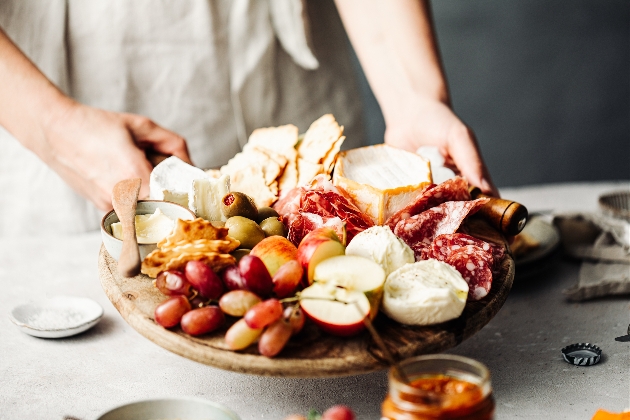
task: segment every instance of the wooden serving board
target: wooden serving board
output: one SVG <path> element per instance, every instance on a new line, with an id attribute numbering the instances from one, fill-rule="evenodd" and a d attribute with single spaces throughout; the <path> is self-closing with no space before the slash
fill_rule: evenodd
<path id="1" fill-rule="evenodd" d="M 384 369 L 389 366 L 382 353 L 367 331 L 355 337 L 345 338 L 331 336 L 322 332 L 315 326 L 307 323 L 303 331 L 292 339 L 280 355 L 272 359 L 259 355 L 255 345 L 244 351 L 235 352 L 228 349 L 223 340 L 224 335 L 229 325 L 211 334 L 200 337 L 192 337 L 184 333 L 179 328 L 165 329 L 154 322 L 153 315 L 156 306 L 166 298 L 152 283 L 152 279 L 144 275 L 124 279 L 118 274 L 117 263 L 102 246 L 99 255 L 99 274 L 104 291 L 125 320 L 142 335 L 165 349 L 198 362 L 223 369 L 250 374 L 293 377 L 330 377 L 360 374 Z M 515 265 L 513 259 L 506 254 L 499 274 L 494 280 L 490 294 L 480 301 L 467 303 L 463 313 L 459 318 L 442 324 L 426 327 L 403 326 L 380 313 L 374 322 L 375 327 L 394 356 L 400 359 L 423 354 L 436 353 L 452 348 L 478 331 L 492 319 L 506 300 L 514 279 Z M 487 231 L 487 226 L 472 226 L 476 236 L 488 238 L 497 242 L 497 231 Z"/>

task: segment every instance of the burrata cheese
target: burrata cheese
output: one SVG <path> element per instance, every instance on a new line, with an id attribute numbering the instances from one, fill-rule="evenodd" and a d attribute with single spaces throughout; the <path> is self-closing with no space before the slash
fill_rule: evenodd
<path id="1" fill-rule="evenodd" d="M 413 250 L 403 241 L 394 234 L 388 226 L 374 226 L 361 232 L 354 237 L 346 249 L 346 255 L 355 255 L 370 259 L 379 264 L 384 270 L 386 276 L 404 265 L 415 261 Z"/>
<path id="2" fill-rule="evenodd" d="M 459 317 L 464 309 L 468 293 L 468 285 L 459 272 L 449 265 L 434 259 L 430 259 L 405 265 L 390 274 L 385 281 L 382 309 L 387 316 L 402 324 L 413 325 L 430 325 L 444 322 Z"/>

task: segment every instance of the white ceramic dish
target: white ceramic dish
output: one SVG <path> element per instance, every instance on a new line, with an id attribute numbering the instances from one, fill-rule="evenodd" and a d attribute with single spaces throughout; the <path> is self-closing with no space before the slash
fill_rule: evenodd
<path id="1" fill-rule="evenodd" d="M 99 322 L 103 314 L 103 308 L 96 302 L 88 298 L 65 296 L 59 296 L 48 299 L 23 304 L 14 308 L 9 315 L 12 322 L 20 328 L 22 332 L 32 336 L 44 338 L 58 338 L 72 336 L 88 330 Z"/>
<path id="2" fill-rule="evenodd" d="M 192 220 L 196 218 L 195 214 L 188 209 L 175 203 L 163 201 L 151 200 L 139 200 L 137 204 L 136 215 L 153 214 L 158 207 L 167 216 L 174 220 L 178 219 L 187 220 Z M 122 247 L 122 240 L 115 238 L 111 232 L 111 225 L 119 221 L 118 217 L 113 210 L 104 216 L 101 222 L 101 236 L 105 247 L 111 256 L 116 260 L 119 258 Z M 140 258 L 142 260 L 157 247 L 155 243 L 150 244 L 139 244 Z"/>
<path id="3" fill-rule="evenodd" d="M 521 267 L 540 260 L 550 255 L 557 249 L 560 244 L 560 235 L 559 231 L 555 226 L 548 222 L 542 217 L 533 216 L 527 223 L 523 231 L 525 232 L 535 240 L 540 243 L 539 247 L 523 256 L 515 259 L 516 267 Z"/>
<path id="4" fill-rule="evenodd" d="M 221 404 L 198 398 L 181 397 L 183 398 L 170 398 L 147 400 L 129 403 L 112 409 L 99 416 L 96 420 L 181 420 L 241 420 L 239 416 L 231 410 Z"/>

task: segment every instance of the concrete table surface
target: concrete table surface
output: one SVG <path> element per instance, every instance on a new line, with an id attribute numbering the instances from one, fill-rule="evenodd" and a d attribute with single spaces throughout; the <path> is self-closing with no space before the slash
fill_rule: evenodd
<path id="1" fill-rule="evenodd" d="M 233 409 L 244 419 L 281 419 L 292 413 L 305 413 L 311 408 L 322 410 L 334 404 L 343 403 L 353 407 L 359 419 L 379 419 L 380 405 L 387 391 L 386 372 L 336 379 L 294 379 L 259 377 L 223 371 L 188 360 L 164 350 L 138 334 L 125 323 L 102 291 L 97 274 L 97 257 L 100 244 L 100 233 L 60 237 L 0 238 L 0 419 L 61 419 L 65 416 L 91 420 L 110 408 L 131 401 L 158 397 L 195 396 L 222 403 Z M 619 412 L 630 406 L 630 343 L 615 342 L 614 337 L 624 334 L 630 321 L 628 297 L 608 298 L 578 304 L 565 302 L 562 291 L 577 282 L 579 263 L 557 257 L 549 267 L 536 276 L 520 279 L 517 271 L 515 285 L 504 307 L 486 328 L 450 352 L 478 359 L 490 368 L 497 405 L 496 419 L 589 419 L 599 407 Z M 8 319 L 8 312 L 19 303 L 57 295 L 72 295 L 92 298 L 103 306 L 106 314 L 96 327 L 78 336 L 62 339 L 39 339 L 21 333 Z M 597 211 L 597 195 L 605 191 L 630 188 L 626 183 L 563 184 L 504 189 L 501 195 L 525 204 L 531 211 Z M 576 342 L 592 342 L 603 348 L 604 356 L 597 366 L 575 367 L 562 361 L 560 351 L 563 346 Z"/>

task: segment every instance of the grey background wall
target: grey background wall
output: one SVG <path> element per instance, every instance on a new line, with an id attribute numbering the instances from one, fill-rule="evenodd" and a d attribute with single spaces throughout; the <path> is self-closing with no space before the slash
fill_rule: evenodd
<path id="1" fill-rule="evenodd" d="M 434 20 L 443 60 L 449 82 L 454 109 L 476 132 L 482 152 L 497 185 L 501 187 L 553 182 L 630 179 L 630 0 L 432 0 Z M 367 91 L 366 109 L 369 142 L 374 143 L 382 142 L 384 126 L 378 107 L 363 79 L 362 85 Z"/>

